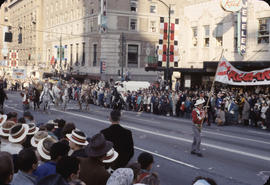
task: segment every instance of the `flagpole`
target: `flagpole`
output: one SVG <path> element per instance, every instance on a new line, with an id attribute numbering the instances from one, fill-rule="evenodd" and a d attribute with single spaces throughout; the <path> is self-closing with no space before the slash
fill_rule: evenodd
<path id="1" fill-rule="evenodd" d="M 219 64 L 223 56 L 224 50 L 223 48 L 221 54 L 221 55 L 219 59 L 219 60 L 215 74 L 214 79 L 212 83 L 211 89 L 209 95 L 206 105 L 206 114 L 207 112 L 207 108 L 209 104 L 211 98 L 213 94 L 214 89 L 214 85 L 218 69 Z M 204 117 L 202 122 L 203 124 L 204 121 Z"/>

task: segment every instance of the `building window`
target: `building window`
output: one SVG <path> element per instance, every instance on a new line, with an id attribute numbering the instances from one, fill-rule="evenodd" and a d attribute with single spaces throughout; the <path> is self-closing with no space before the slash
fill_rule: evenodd
<path id="1" fill-rule="evenodd" d="M 131 20 L 130 18 L 130 30 L 136 31 L 137 29 L 137 19 L 132 18 Z"/>
<path id="2" fill-rule="evenodd" d="M 197 27 L 192 27 L 192 45 L 195 47 L 197 47 L 198 39 L 198 31 Z"/>
<path id="3" fill-rule="evenodd" d="M 237 20 L 237 15 L 234 17 L 236 18 L 234 24 L 234 51 L 237 51 L 238 49 L 238 34 L 237 29 L 238 25 Z"/>
<path id="4" fill-rule="evenodd" d="M 138 50 L 139 46 L 137 45 L 128 45 L 128 67 L 138 67 Z"/>
<path id="5" fill-rule="evenodd" d="M 130 0 L 130 11 L 133 12 L 137 12 L 137 0 Z"/>
<path id="6" fill-rule="evenodd" d="M 73 50 L 73 44 L 70 44 L 70 66 L 74 65 L 73 64 L 73 54 L 72 56 Z"/>
<path id="7" fill-rule="evenodd" d="M 93 47 L 93 66 L 96 66 L 97 64 L 97 44 L 94 44 Z"/>
<path id="8" fill-rule="evenodd" d="M 174 15 L 175 13 L 176 6 L 175 5 L 171 5 L 171 15 Z"/>
<path id="9" fill-rule="evenodd" d="M 80 65 L 84 66 L 85 64 L 85 43 L 82 43 L 82 64 Z"/>
<path id="10" fill-rule="evenodd" d="M 79 45 L 80 44 L 76 43 L 76 58 L 75 65 L 78 66 L 79 66 L 79 62 L 78 53 Z"/>
<path id="11" fill-rule="evenodd" d="M 208 25 L 204 26 L 204 47 L 209 47 L 209 45 L 210 41 L 209 43 L 210 39 L 209 37 L 210 35 L 210 27 L 211 26 Z"/>
<path id="12" fill-rule="evenodd" d="M 156 32 L 156 21 L 150 21 L 150 32 Z"/>
<path id="13" fill-rule="evenodd" d="M 216 31 L 216 42 L 218 47 L 221 46 L 223 46 L 223 24 L 221 23 L 222 24 L 217 24 Z"/>
<path id="14" fill-rule="evenodd" d="M 270 43 L 269 42 L 269 24 L 270 18 L 262 18 L 264 19 L 259 19 L 259 23 L 258 38 L 258 44 Z"/>
<path id="15" fill-rule="evenodd" d="M 150 13 L 156 13 L 156 5 L 150 5 Z"/>

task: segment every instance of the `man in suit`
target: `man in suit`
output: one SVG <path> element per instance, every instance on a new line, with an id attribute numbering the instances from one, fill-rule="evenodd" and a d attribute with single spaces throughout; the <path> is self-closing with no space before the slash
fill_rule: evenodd
<path id="1" fill-rule="evenodd" d="M 101 133 L 105 136 L 106 140 L 110 141 L 114 144 L 114 148 L 119 154 L 118 158 L 116 159 L 112 165 L 112 168 L 115 169 L 119 168 L 124 167 L 128 164 L 129 160 L 133 157 L 134 153 L 134 146 L 133 142 L 132 133 L 130 130 L 124 128 L 119 124 L 121 115 L 119 111 L 115 110 L 112 110 L 110 114 L 110 120 L 112 124 L 111 126 L 101 131 Z"/>

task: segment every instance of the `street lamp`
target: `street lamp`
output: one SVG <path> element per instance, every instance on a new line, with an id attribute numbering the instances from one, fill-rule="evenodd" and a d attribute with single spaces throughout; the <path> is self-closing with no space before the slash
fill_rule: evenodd
<path id="1" fill-rule="evenodd" d="M 168 40 L 167 53 L 166 53 L 167 55 L 166 68 L 164 72 L 165 80 L 166 80 L 166 84 L 169 85 L 169 62 L 170 52 L 169 54 L 170 50 L 170 40 L 171 24 L 170 26 L 171 18 L 171 6 L 170 4 L 168 5 L 164 2 L 161 0 L 157 0 L 160 2 L 168 8 L 169 21 L 168 26 L 168 31 L 167 35 L 168 34 L 167 38 Z"/>

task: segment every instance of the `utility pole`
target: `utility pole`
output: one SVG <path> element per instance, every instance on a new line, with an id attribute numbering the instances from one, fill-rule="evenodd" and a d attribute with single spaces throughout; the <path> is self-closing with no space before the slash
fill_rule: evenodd
<path id="1" fill-rule="evenodd" d="M 121 37 L 122 43 L 122 57 L 121 72 L 121 80 L 124 79 L 123 76 L 123 69 L 125 61 L 125 39 L 124 34 L 123 32 Z"/>
<path id="2" fill-rule="evenodd" d="M 62 33 L 60 36 L 60 46 L 59 50 L 60 54 L 59 52 L 60 60 L 60 72 L 59 70 L 60 75 L 60 79 L 61 79 L 62 65 Z"/>

